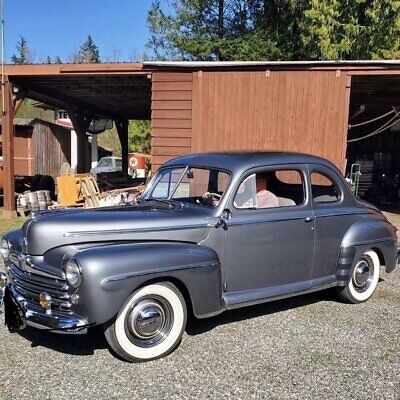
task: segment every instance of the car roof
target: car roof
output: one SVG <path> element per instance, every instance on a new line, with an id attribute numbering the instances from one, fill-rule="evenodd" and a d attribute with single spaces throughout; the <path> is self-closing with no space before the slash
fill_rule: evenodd
<path id="1" fill-rule="evenodd" d="M 278 151 L 231 151 L 227 152 L 213 152 L 193 154 L 175 158 L 165 163 L 163 167 L 188 165 L 197 166 L 205 166 L 218 169 L 222 169 L 230 171 L 235 174 L 243 172 L 249 169 L 261 166 L 284 164 L 316 164 L 325 166 L 334 170 L 340 174 L 340 172 L 333 163 L 321 157 L 302 153 Z"/>

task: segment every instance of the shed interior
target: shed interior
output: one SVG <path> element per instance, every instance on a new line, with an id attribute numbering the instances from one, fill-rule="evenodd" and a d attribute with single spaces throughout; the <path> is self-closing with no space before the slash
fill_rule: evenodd
<path id="1" fill-rule="evenodd" d="M 395 207 L 400 206 L 400 89 L 400 75 L 388 75 L 356 75 L 352 77 L 349 119 L 350 128 L 348 133 L 346 174 L 350 175 L 352 167 L 355 168 L 354 164 L 358 164 L 361 172 L 358 193 L 360 197 L 380 206 Z"/>

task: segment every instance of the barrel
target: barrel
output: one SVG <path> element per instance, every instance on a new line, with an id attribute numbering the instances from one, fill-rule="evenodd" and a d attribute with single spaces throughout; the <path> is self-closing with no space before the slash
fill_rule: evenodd
<path id="1" fill-rule="evenodd" d="M 46 201 L 47 205 L 51 205 L 52 203 L 51 195 L 49 190 L 44 190 Z"/>
<path id="2" fill-rule="evenodd" d="M 28 203 L 31 209 L 31 210 L 35 211 L 39 210 L 39 203 L 38 199 L 37 192 L 30 192 L 26 195 L 28 195 Z"/>
<path id="3" fill-rule="evenodd" d="M 40 190 L 36 192 L 38 201 L 39 209 L 40 210 L 46 210 L 47 208 L 47 202 L 46 195 L 44 190 Z"/>

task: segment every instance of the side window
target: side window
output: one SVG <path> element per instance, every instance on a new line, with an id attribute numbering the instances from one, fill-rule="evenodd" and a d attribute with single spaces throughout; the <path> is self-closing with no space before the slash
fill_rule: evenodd
<path id="1" fill-rule="evenodd" d="M 270 170 L 263 172 L 258 172 L 245 178 L 239 187 L 234 200 L 234 207 L 244 209 L 248 208 L 255 209 L 286 207 L 291 207 L 302 204 L 305 200 L 304 182 L 302 173 L 297 170 Z"/>
<path id="2" fill-rule="evenodd" d="M 324 174 L 319 172 L 312 172 L 311 175 L 312 197 L 314 203 L 329 203 L 336 202 L 340 200 L 340 190 L 331 178 Z"/>

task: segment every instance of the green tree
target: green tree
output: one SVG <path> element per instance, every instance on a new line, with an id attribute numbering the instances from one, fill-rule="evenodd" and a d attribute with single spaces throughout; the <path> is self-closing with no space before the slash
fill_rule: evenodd
<path id="1" fill-rule="evenodd" d="M 61 64 L 62 62 L 61 58 L 58 56 L 56 56 L 54 62 L 56 64 Z"/>
<path id="2" fill-rule="evenodd" d="M 150 154 L 151 150 L 151 132 L 150 121 L 144 120 L 129 120 L 128 135 L 128 148 L 129 152 L 136 152 Z M 99 135 L 99 145 L 112 151 L 114 156 L 121 156 L 121 146 L 115 125 L 113 128 L 104 132 Z"/>
<path id="3" fill-rule="evenodd" d="M 79 63 L 99 63 L 100 61 L 100 57 L 99 50 L 97 46 L 91 36 L 92 35 L 88 35 L 88 37 L 86 41 L 81 45 L 79 50 L 77 54 L 74 55 L 74 62 Z"/>
<path id="4" fill-rule="evenodd" d="M 168 13 L 163 10 L 159 1 L 154 0 L 148 14 L 148 24 L 150 32 L 150 38 L 148 46 L 152 53 L 153 58 L 162 59 L 205 60 L 236 60 L 245 58 L 251 60 L 265 58 L 271 55 L 276 58 L 283 56 L 275 36 L 271 37 L 258 21 L 262 0 L 175 0 L 171 2 L 171 7 Z"/>
<path id="5" fill-rule="evenodd" d="M 151 150 L 151 128 L 150 121 L 146 120 L 133 120 L 129 122 L 128 133 L 128 138 L 129 152 L 137 152 L 141 153 L 150 154 Z"/>
<path id="6" fill-rule="evenodd" d="M 17 50 L 16 54 L 12 55 L 11 60 L 12 64 L 30 64 L 34 62 L 34 54 L 31 50 L 26 39 L 22 36 L 20 36 L 20 38 L 16 46 L 16 50 Z"/>
<path id="7" fill-rule="evenodd" d="M 338 0 L 328 1 L 310 0 L 310 7 L 306 10 L 301 33 L 302 55 L 311 59 L 386 59 L 390 58 L 398 59 L 400 55 L 400 1 L 386 0 Z"/>
<path id="8" fill-rule="evenodd" d="M 159 0 L 154 0 L 148 13 L 148 25 L 150 32 L 150 39 L 147 45 L 151 52 L 150 58 L 161 59 L 194 60 L 257 60 L 346 59 L 399 58 L 400 34 L 399 0 L 171 0 L 169 8 L 163 8 Z"/>

